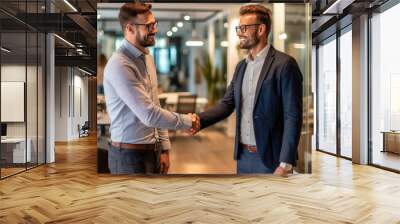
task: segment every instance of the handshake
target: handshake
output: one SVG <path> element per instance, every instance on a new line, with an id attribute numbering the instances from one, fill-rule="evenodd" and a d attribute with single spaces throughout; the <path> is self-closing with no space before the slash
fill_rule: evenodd
<path id="1" fill-rule="evenodd" d="M 189 135 L 193 136 L 194 135 L 199 131 L 200 131 L 201 126 L 200 121 L 200 117 L 196 114 L 189 113 L 188 115 L 191 116 L 192 120 L 192 127 L 187 131 Z"/>

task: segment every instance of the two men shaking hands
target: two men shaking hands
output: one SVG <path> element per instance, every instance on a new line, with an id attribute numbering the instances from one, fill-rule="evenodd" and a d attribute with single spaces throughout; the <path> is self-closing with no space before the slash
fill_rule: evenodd
<path id="1" fill-rule="evenodd" d="M 111 173 L 167 173 L 169 165 L 169 153 L 170 145 L 167 129 L 186 130 L 191 136 L 203 129 L 227 118 L 236 110 L 236 131 L 234 151 L 234 158 L 237 162 L 237 174 L 264 173 L 273 173 L 284 177 L 292 172 L 297 160 L 297 148 L 299 141 L 302 123 L 302 75 L 295 59 L 275 49 L 268 41 L 268 36 L 271 30 L 271 11 L 261 5 L 245 5 L 240 8 L 240 23 L 234 28 L 240 41 L 239 48 L 248 50 L 248 56 L 237 64 L 233 77 L 224 96 L 216 105 L 201 113 L 184 115 L 165 110 L 160 107 L 157 91 L 157 76 L 155 66 L 147 47 L 154 45 L 157 31 L 157 22 L 151 11 L 151 5 L 142 3 L 126 3 L 120 8 L 119 19 L 125 38 L 121 46 L 110 58 L 105 69 L 104 85 L 107 107 L 111 122 L 111 142 L 109 152 L 109 166 Z"/>

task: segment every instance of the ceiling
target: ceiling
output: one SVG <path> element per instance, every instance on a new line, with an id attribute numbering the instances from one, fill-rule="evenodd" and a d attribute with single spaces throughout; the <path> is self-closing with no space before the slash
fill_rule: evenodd
<path id="1" fill-rule="evenodd" d="M 176 26 L 177 22 L 183 22 L 184 26 L 178 29 L 178 32 L 174 36 L 186 35 L 191 33 L 195 26 L 198 27 L 204 26 L 206 22 L 215 18 L 219 18 L 223 15 L 231 11 L 237 11 L 240 6 L 244 5 L 244 3 L 152 3 L 152 11 L 154 15 L 159 22 L 158 30 L 160 35 L 164 35 L 170 30 L 172 26 Z M 123 3 L 99 3 L 98 6 L 99 29 L 111 33 L 121 33 L 121 30 L 118 18 L 119 9 Z M 304 23 L 304 11 L 300 10 L 293 5 L 293 7 L 288 7 L 286 18 L 288 22 L 297 24 L 299 22 Z M 191 17 L 190 21 L 186 21 L 182 18 L 187 14 Z"/>
<path id="2" fill-rule="evenodd" d="M 331 0 L 327 1 L 317 0 L 312 0 L 312 30 L 313 44 L 317 44 L 331 36 L 335 34 L 337 31 L 342 29 L 351 24 L 354 17 L 357 17 L 362 14 L 366 14 L 369 12 L 375 12 L 375 10 L 390 1 L 386 0 Z"/>
<path id="3" fill-rule="evenodd" d="M 81 67 L 94 73 L 96 69 L 96 50 L 97 46 L 96 42 L 97 14 L 96 10 L 97 0 L 32 0 L 0 0 L 0 21 L 4 38 L 11 38 L 10 40 L 4 39 L 7 43 L 3 42 L 2 44 L 12 51 L 8 55 L 16 60 L 25 61 L 25 40 L 25 31 L 37 33 L 41 34 L 45 32 L 54 33 L 62 38 L 55 37 L 55 43 L 56 65 L 64 65 Z M 36 46 L 28 44 L 27 50 L 28 60 L 36 55 Z M 30 38 L 31 39 L 28 32 L 28 43 Z"/>

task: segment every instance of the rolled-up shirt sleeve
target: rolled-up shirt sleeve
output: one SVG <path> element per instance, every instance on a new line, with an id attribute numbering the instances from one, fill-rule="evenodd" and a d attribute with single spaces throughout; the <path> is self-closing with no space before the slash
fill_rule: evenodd
<path id="1" fill-rule="evenodd" d="M 136 74 L 134 69 L 128 64 L 123 62 L 119 62 L 114 64 L 111 70 L 116 73 L 112 80 L 108 80 L 110 84 L 122 100 L 144 125 L 156 128 L 180 130 L 189 130 L 192 126 L 192 121 L 190 116 L 171 112 L 160 107 L 153 102 L 149 94 L 146 92 L 144 84 L 138 80 L 138 74 Z"/>
<path id="2" fill-rule="evenodd" d="M 170 150 L 171 148 L 171 144 L 169 139 L 168 130 L 164 129 L 157 129 L 159 140 L 160 141 L 162 150 Z"/>

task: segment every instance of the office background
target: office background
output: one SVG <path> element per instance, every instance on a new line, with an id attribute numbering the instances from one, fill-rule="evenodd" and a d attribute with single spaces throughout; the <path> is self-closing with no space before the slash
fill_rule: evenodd
<path id="1" fill-rule="evenodd" d="M 214 105 L 224 94 L 226 87 L 232 78 L 236 64 L 247 56 L 247 51 L 239 49 L 235 28 L 239 23 L 239 9 L 244 3 L 152 3 L 152 11 L 158 23 L 158 33 L 156 37 L 156 45 L 150 48 L 150 52 L 154 58 L 157 70 L 159 83 L 159 97 L 165 109 L 181 113 L 195 112 L 199 113 Z M 311 8 L 309 4 L 298 3 L 263 4 L 272 11 L 272 26 L 270 38 L 270 42 L 275 48 L 292 56 L 297 60 L 303 75 L 304 81 L 303 99 L 304 103 L 304 120 L 299 150 L 298 172 L 311 172 L 311 154 L 312 118 L 311 67 Z M 235 120 L 234 115 L 211 128 L 216 133 L 211 133 L 206 130 L 197 137 L 192 138 L 184 133 L 171 132 L 171 174 L 183 174 L 202 173 L 209 174 L 236 173 L 235 162 L 232 155 L 233 147 L 233 138 L 235 134 Z M 101 58 L 108 59 L 119 46 L 123 38 L 118 16 L 121 3 L 98 3 L 97 39 L 98 53 L 98 81 L 101 91 L 102 70 L 104 65 Z M 99 161 L 100 171 L 104 171 L 107 149 L 109 120 L 106 111 L 104 97 L 100 90 L 98 94 L 99 153 L 103 159 Z M 179 100 L 189 96 L 195 97 L 192 102 Z M 215 165 L 207 162 L 211 160 L 215 160 Z M 202 149 L 201 144 L 210 144 Z M 220 167 L 216 164 L 227 164 Z M 220 145 L 221 140 L 226 144 Z"/>

